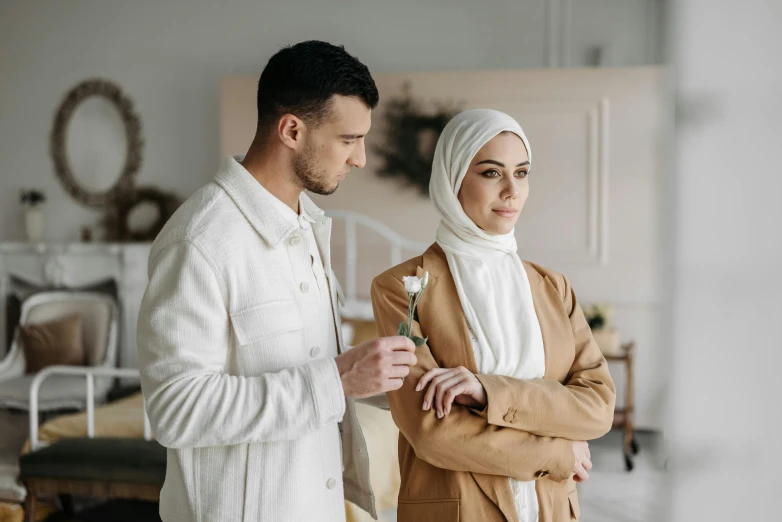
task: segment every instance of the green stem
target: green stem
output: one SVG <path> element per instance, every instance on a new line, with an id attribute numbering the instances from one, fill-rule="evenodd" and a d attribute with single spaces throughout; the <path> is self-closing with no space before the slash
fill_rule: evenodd
<path id="1" fill-rule="evenodd" d="M 411 306 L 413 302 L 413 298 L 414 294 L 410 293 L 408 295 L 408 300 L 407 319 L 408 327 L 407 334 L 409 338 L 412 334 L 411 329 L 411 316 L 412 318 Z"/>
<path id="2" fill-rule="evenodd" d="M 415 300 L 412 305 L 412 309 L 408 304 L 409 314 L 409 323 L 408 332 L 412 338 L 412 322 L 417 304 L 423 292 L 422 288 L 415 296 Z"/>

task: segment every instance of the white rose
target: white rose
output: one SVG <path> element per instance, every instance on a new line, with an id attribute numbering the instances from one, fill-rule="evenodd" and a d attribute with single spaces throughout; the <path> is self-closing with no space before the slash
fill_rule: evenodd
<path id="1" fill-rule="evenodd" d="M 422 287 L 421 282 L 416 276 L 404 276 L 403 279 L 406 291 L 409 293 L 415 294 L 421 291 Z"/>
<path id="2" fill-rule="evenodd" d="M 422 278 L 421 279 L 421 288 L 424 289 L 425 289 L 428 284 L 429 278 L 429 274 L 428 272 L 424 272 L 424 274 Z"/>

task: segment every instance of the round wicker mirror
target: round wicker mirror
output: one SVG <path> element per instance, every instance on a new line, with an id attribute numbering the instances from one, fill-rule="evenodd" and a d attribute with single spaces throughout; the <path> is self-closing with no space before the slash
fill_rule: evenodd
<path id="1" fill-rule="evenodd" d="M 83 205 L 95 208 L 105 208 L 133 189 L 142 159 L 143 141 L 141 135 L 141 126 L 139 118 L 134 109 L 132 101 L 113 83 L 105 80 L 91 79 L 77 85 L 67 93 L 56 114 L 51 135 L 51 153 L 56 174 L 70 195 Z M 97 190 L 81 183 L 73 171 L 67 152 L 67 132 L 74 113 L 81 103 L 94 96 L 101 97 L 112 105 L 119 113 L 125 133 L 127 147 L 123 166 L 115 182 L 105 190 Z"/>

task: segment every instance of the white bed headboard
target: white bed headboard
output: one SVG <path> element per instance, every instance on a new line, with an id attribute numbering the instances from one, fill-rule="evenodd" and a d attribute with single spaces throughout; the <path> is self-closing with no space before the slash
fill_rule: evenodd
<path id="1" fill-rule="evenodd" d="M 358 230 L 360 226 L 368 228 L 379 235 L 389 243 L 390 249 L 389 268 L 402 262 L 403 251 L 405 250 L 422 253 L 430 246 L 426 243 L 410 240 L 401 236 L 386 225 L 361 213 L 347 210 L 326 210 L 327 215 L 334 220 L 334 228 L 343 226 L 345 233 L 345 278 L 343 282 L 345 287 L 345 305 L 342 311 L 343 317 L 369 320 L 373 319 L 371 303 L 367 298 L 359 299 L 357 291 L 358 250 Z"/>

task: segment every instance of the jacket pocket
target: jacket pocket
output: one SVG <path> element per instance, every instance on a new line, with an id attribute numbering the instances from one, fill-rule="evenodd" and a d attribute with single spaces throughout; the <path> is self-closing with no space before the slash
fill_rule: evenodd
<path id="1" fill-rule="evenodd" d="M 580 511 L 578 499 L 577 490 L 574 490 L 568 493 L 568 498 L 570 506 L 570 513 L 572 519 L 577 520 L 580 518 Z"/>
<path id="2" fill-rule="evenodd" d="M 303 321 L 296 301 L 290 300 L 277 300 L 251 306 L 231 314 L 231 322 L 239 345 L 244 345 L 270 338 L 288 332 L 299 330 L 303 328 Z"/>
<path id="3" fill-rule="evenodd" d="M 398 501 L 397 522 L 459 522 L 459 511 L 460 503 L 459 499 L 428 499 L 426 500 L 417 500 L 403 501 Z"/>

